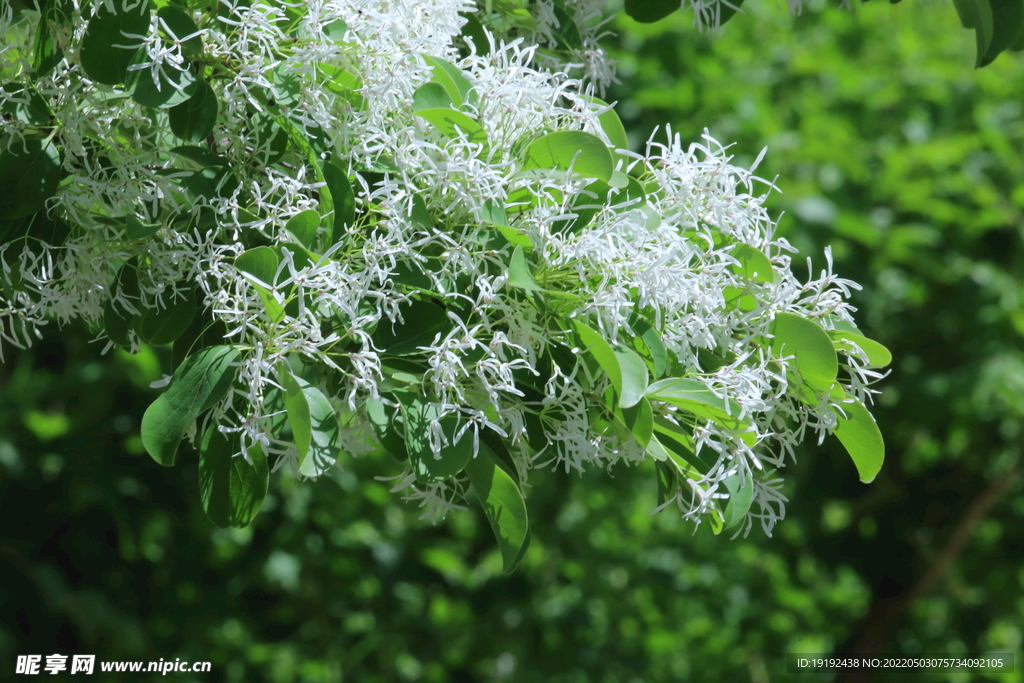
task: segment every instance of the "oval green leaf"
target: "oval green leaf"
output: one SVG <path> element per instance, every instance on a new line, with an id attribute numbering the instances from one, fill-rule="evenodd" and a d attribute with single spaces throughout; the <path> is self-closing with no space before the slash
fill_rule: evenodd
<path id="1" fill-rule="evenodd" d="M 139 50 L 135 55 L 129 68 L 134 67 L 142 67 L 126 72 L 126 84 L 132 91 L 132 99 L 144 106 L 154 108 L 169 108 L 187 101 L 194 95 L 198 88 L 198 81 L 193 74 L 184 72 L 166 65 L 155 74 L 151 66 L 142 66 L 150 59 L 145 51 Z"/>
<path id="2" fill-rule="evenodd" d="M 744 432 L 740 436 L 749 442 L 755 438 L 752 433 L 746 432 L 751 426 L 749 420 L 740 418 L 741 408 L 735 401 L 718 397 L 713 393 L 699 380 L 688 378 L 668 378 L 651 384 L 647 389 L 646 394 L 649 399 L 662 401 L 674 405 L 698 416 L 712 421 L 721 426 L 734 431 Z"/>
<path id="3" fill-rule="evenodd" d="M 839 350 L 849 350 L 851 342 L 860 348 L 868 357 L 868 361 L 872 367 L 886 367 L 892 362 L 891 352 L 883 345 L 862 335 L 842 330 L 834 330 L 830 332 L 835 348 Z"/>
<path id="4" fill-rule="evenodd" d="M 273 249 L 269 247 L 256 247 L 243 253 L 236 258 L 234 264 L 237 269 L 252 276 L 261 284 L 271 288 L 274 284 L 280 261 L 280 255 Z"/>
<path id="5" fill-rule="evenodd" d="M 835 382 L 838 374 L 838 357 L 829 335 L 815 322 L 790 313 L 780 312 L 776 316 L 770 331 L 774 336 L 772 343 L 772 352 L 779 357 L 794 356 L 793 365 L 805 383 L 816 392 L 827 392 Z"/>
<path id="6" fill-rule="evenodd" d="M 413 99 L 413 111 L 417 112 L 430 109 L 439 109 L 450 108 L 452 105 L 452 99 L 445 87 L 436 82 L 428 82 L 419 87 L 414 94 Z"/>
<path id="7" fill-rule="evenodd" d="M 375 346 L 390 355 L 405 355 L 423 353 L 417 348 L 431 344 L 437 334 L 445 335 L 454 325 L 448 317 L 444 308 L 429 301 L 413 300 L 407 305 L 399 308 L 404 322 L 397 322 L 393 324 L 387 320 L 382 320 L 372 336 Z"/>
<path id="8" fill-rule="evenodd" d="M 222 399 L 228 391 L 236 373 L 232 365 L 238 358 L 241 352 L 229 346 L 223 345 L 204 349 L 187 357 L 175 371 L 167 390 L 156 399 L 145 412 L 141 426 L 141 439 L 146 450 L 157 463 L 167 466 L 174 464 L 179 443 L 189 427 L 199 415 Z"/>
<path id="9" fill-rule="evenodd" d="M 169 344 L 182 335 L 192 322 L 196 312 L 196 297 L 191 292 L 173 299 L 164 309 L 152 308 L 144 311 L 138 328 L 138 333 L 143 340 L 152 345 L 159 346 Z"/>
<path id="10" fill-rule="evenodd" d="M 395 413 L 391 413 L 389 408 L 378 399 L 367 399 L 367 412 L 371 427 L 382 447 L 393 457 L 399 461 L 407 461 L 409 457 L 404 438 L 404 430 L 397 420 Z"/>
<path id="11" fill-rule="evenodd" d="M 44 210 L 46 200 L 55 194 L 61 177 L 62 153 L 50 142 L 45 143 L 36 139 L 26 139 L 22 141 L 11 141 L 11 147 L 0 155 L 0 220 L 8 221 L 26 217 Z"/>
<path id="12" fill-rule="evenodd" d="M 318 477 L 334 466 L 340 453 L 340 430 L 337 416 L 327 397 L 317 388 L 307 383 L 300 378 L 295 378 L 302 389 L 309 411 L 310 441 L 306 457 L 299 460 L 299 473 L 307 477 Z"/>
<path id="13" fill-rule="evenodd" d="M 658 332 L 648 320 L 636 314 L 630 321 L 630 325 L 638 335 L 651 358 L 655 378 L 664 376 L 668 363 L 668 354 Z"/>
<path id="14" fill-rule="evenodd" d="M 598 117 L 602 128 L 614 148 L 619 149 L 629 149 L 628 138 L 623 124 L 620 118 L 613 108 L 609 108 Z M 595 103 L 603 107 L 609 107 L 608 103 L 596 97 L 589 98 Z"/>
<path id="15" fill-rule="evenodd" d="M 649 378 L 646 365 L 641 357 L 634 350 L 627 348 L 613 350 L 620 369 L 621 381 L 621 388 L 619 394 L 619 408 L 629 408 L 641 402 L 647 388 Z"/>
<path id="16" fill-rule="evenodd" d="M 125 79 L 128 66 L 136 55 L 138 48 L 116 47 L 142 43 L 139 38 L 128 38 L 124 34 L 144 35 L 148 30 L 150 22 L 150 6 L 148 2 L 128 3 L 130 11 L 124 11 L 125 3 L 121 2 L 97 3 L 97 11 L 88 22 L 79 53 L 82 68 L 88 78 L 99 83 L 112 86 L 122 83 Z"/>
<path id="17" fill-rule="evenodd" d="M 746 481 L 742 481 L 738 473 L 730 476 L 723 481 L 730 495 L 724 515 L 724 528 L 728 529 L 741 523 L 745 518 L 752 504 L 754 490 L 753 483 L 748 475 Z"/>
<path id="18" fill-rule="evenodd" d="M 161 226 L 159 222 L 144 222 L 132 213 L 125 217 L 125 225 L 126 237 L 133 240 L 144 239 L 149 237 L 157 233 Z"/>
<path id="19" fill-rule="evenodd" d="M 166 30 L 167 36 L 172 42 L 181 41 L 182 50 L 185 55 L 191 57 L 197 56 L 203 51 L 202 40 L 197 26 L 191 17 L 180 9 L 169 5 L 159 8 L 157 15 L 162 23 L 161 28 Z"/>
<path id="20" fill-rule="evenodd" d="M 431 448 L 429 438 L 430 425 L 441 413 L 440 406 L 427 402 L 420 396 L 405 392 L 397 393 L 401 406 L 405 432 L 405 440 L 412 470 L 418 480 L 422 482 L 437 482 L 446 480 L 462 472 L 470 460 L 473 450 L 473 435 L 468 431 L 464 433 L 458 443 L 452 444 L 458 424 L 457 418 L 451 414 L 440 419 L 441 428 L 449 443 L 436 453 Z"/>
<path id="21" fill-rule="evenodd" d="M 774 273 L 771 262 L 763 252 L 749 244 L 738 243 L 729 254 L 739 262 L 739 266 L 733 266 L 733 270 L 743 277 L 751 280 L 769 283 L 774 282 Z"/>
<path id="22" fill-rule="evenodd" d="M 316 211 L 310 210 L 306 210 L 296 215 L 289 219 L 285 226 L 285 230 L 291 234 L 301 245 L 311 250 L 315 249 L 317 231 L 320 224 L 320 216 Z"/>
<path id="23" fill-rule="evenodd" d="M 338 242 L 355 222 L 355 194 L 347 174 L 339 167 L 332 163 L 325 163 L 321 169 L 330 195 L 330 207 L 334 212 L 332 235 L 332 243 Z M 323 202 L 321 208 L 324 209 Z"/>
<path id="24" fill-rule="evenodd" d="M 470 460 L 465 466 L 473 490 L 482 505 L 500 549 L 505 573 L 512 572 L 522 557 L 529 538 L 529 523 L 525 501 L 515 482 L 497 463 L 497 457 L 485 442 L 481 439 L 478 456 Z"/>
<path id="25" fill-rule="evenodd" d="M 219 111 L 219 103 L 211 86 L 204 80 L 197 80 L 195 92 L 189 99 L 170 108 L 168 112 L 170 126 L 172 133 L 181 139 L 190 142 L 199 142 L 205 139 L 213 132 Z"/>
<path id="26" fill-rule="evenodd" d="M 616 355 L 610 344 L 594 329 L 579 321 L 573 322 L 585 350 L 591 354 L 608 376 L 617 395 L 622 395 L 622 372 Z"/>
<path id="27" fill-rule="evenodd" d="M 449 62 L 432 56 L 423 55 L 425 62 L 432 67 L 432 80 L 445 88 L 453 104 L 457 107 L 465 103 L 467 99 L 471 101 L 475 99 L 471 92 L 471 84 L 465 77 L 460 69 Z"/>
<path id="28" fill-rule="evenodd" d="M 461 135 L 471 142 L 478 143 L 485 143 L 487 139 L 486 133 L 478 122 L 465 113 L 449 108 L 435 108 L 416 111 L 415 115 L 424 119 L 430 123 L 448 138 L 456 138 Z"/>
<path id="29" fill-rule="evenodd" d="M 544 136 L 532 142 L 527 149 L 524 166 L 524 170 L 535 169 L 551 169 L 572 170 L 581 176 L 598 179 L 608 182 L 612 178 L 613 168 L 612 155 L 606 144 L 599 138 L 589 133 L 578 131 L 558 131 Z"/>
<path id="30" fill-rule="evenodd" d="M 860 480 L 865 483 L 870 483 L 877 475 L 884 461 L 884 442 L 880 431 L 872 415 L 860 402 L 842 403 L 842 409 L 847 415 L 838 414 L 838 424 L 834 432 L 847 451 L 857 468 Z"/>
<path id="31" fill-rule="evenodd" d="M 681 5 L 677 0 L 625 0 L 625 10 L 628 16 L 638 22 L 645 23 L 654 23 L 680 9 Z"/>
<path id="32" fill-rule="evenodd" d="M 213 424 L 206 431 L 201 442 L 199 458 L 199 480 L 201 501 L 208 518 L 220 528 L 247 526 L 257 514 L 267 493 L 269 482 L 269 470 L 267 460 L 259 443 L 248 450 L 251 465 L 242 455 L 233 455 L 238 442 L 218 430 L 217 425 Z"/>
<path id="33" fill-rule="evenodd" d="M 534 278 L 525 257 L 522 246 L 516 246 L 511 257 L 509 265 L 508 278 L 507 282 L 509 286 L 525 290 L 542 292 L 547 291 L 537 283 Z"/>
<path id="34" fill-rule="evenodd" d="M 311 443 L 311 425 L 310 408 L 302 387 L 296 380 L 286 364 L 283 362 L 278 365 L 278 377 L 284 392 L 282 396 L 287 415 L 287 419 L 292 431 L 293 440 L 296 446 L 298 463 L 303 463 L 307 456 Z"/>
<path id="35" fill-rule="evenodd" d="M 630 407 L 621 407 L 617 416 L 625 427 L 641 446 L 646 449 L 649 447 L 653 434 L 654 423 L 652 407 L 646 397 L 642 397 L 637 403 Z"/>

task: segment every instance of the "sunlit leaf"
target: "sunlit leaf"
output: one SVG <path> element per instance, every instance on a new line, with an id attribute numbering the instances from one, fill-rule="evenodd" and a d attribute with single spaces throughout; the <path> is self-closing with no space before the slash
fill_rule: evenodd
<path id="1" fill-rule="evenodd" d="M 507 574 L 514 570 L 528 541 L 529 525 L 526 504 L 515 482 L 497 463 L 497 458 L 486 443 L 481 441 L 478 456 L 470 460 L 465 467 L 474 492 L 481 503 L 499 545 L 503 560 L 503 569 Z"/>
<path id="2" fill-rule="evenodd" d="M 846 417 L 839 415 L 837 426 L 834 433 L 846 449 L 857 468 L 860 480 L 865 483 L 872 482 L 880 470 L 884 460 L 884 442 L 880 431 L 872 415 L 860 402 L 842 403 L 842 411 L 846 413 Z"/>
<path id="3" fill-rule="evenodd" d="M 829 336 L 817 323 L 791 313 L 781 312 L 776 315 L 771 331 L 774 336 L 772 343 L 772 352 L 779 357 L 795 357 L 792 364 L 806 384 L 816 392 L 829 391 L 838 376 L 838 360 L 835 349 Z"/>
<path id="4" fill-rule="evenodd" d="M 580 131 L 560 131 L 548 134 L 532 142 L 527 149 L 524 170 L 533 169 L 550 169 L 571 170 L 584 177 L 600 179 L 606 182 L 611 179 L 613 171 L 613 162 L 610 150 L 604 142 L 592 134 Z"/>

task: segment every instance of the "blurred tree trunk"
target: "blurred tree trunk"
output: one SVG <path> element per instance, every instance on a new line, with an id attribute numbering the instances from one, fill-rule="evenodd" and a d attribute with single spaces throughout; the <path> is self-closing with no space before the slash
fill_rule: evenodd
<path id="1" fill-rule="evenodd" d="M 841 654 L 870 656 L 883 652 L 886 645 L 890 643 L 898 628 L 916 600 L 925 595 L 944 577 L 949 567 L 962 551 L 977 527 L 995 504 L 1020 476 L 1019 463 L 1015 461 L 1009 466 L 986 488 L 976 496 L 952 531 L 945 545 L 926 570 L 911 587 L 896 597 L 879 599 L 875 601 L 853 635 L 841 649 Z M 874 679 L 875 669 L 840 669 L 834 683 L 866 683 Z"/>

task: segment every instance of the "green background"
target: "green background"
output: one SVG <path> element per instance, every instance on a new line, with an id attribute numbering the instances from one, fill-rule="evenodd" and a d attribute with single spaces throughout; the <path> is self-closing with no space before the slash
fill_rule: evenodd
<path id="1" fill-rule="evenodd" d="M 0 677 L 10 677 L 17 654 L 96 654 L 99 660 L 211 660 L 210 675 L 168 674 L 178 681 L 506 681 L 597 682 L 834 680 L 830 675 L 786 674 L 786 653 L 860 651 L 869 636 L 878 652 L 908 654 L 1015 652 L 1018 673 L 987 676 L 967 673 L 881 672 L 875 681 L 1024 681 L 1024 493 L 1015 472 L 1024 425 L 1024 301 L 1020 284 L 1024 195 L 1024 60 L 1009 53 L 982 70 L 974 70 L 974 33 L 962 29 L 952 6 L 923 2 L 869 3 L 850 11 L 813 6 L 796 18 L 768 1 L 753 1 L 717 35 L 697 34 L 687 13 L 647 27 L 620 17 L 608 46 L 619 60 L 622 84 L 610 91 L 637 151 L 657 125 L 697 142 L 705 127 L 747 165 L 767 146 L 758 174 L 779 183 L 768 204 L 782 216 L 779 231 L 802 252 L 793 261 L 802 276 L 806 255 L 820 271 L 824 245 L 832 244 L 838 273 L 864 285 L 854 297 L 862 330 L 889 346 L 896 359 L 875 410 L 888 447 L 886 466 L 874 484 L 863 485 L 836 439 L 806 446 L 786 473 L 790 505 L 774 536 L 729 540 L 683 523 L 671 512 L 648 516 L 657 503 L 653 467 L 574 475 L 538 471 L 528 498 L 534 541 L 518 572 L 507 577 L 482 512 L 460 512 L 435 528 L 374 478 L 399 474 L 392 460 L 357 459 L 315 484 L 275 474 L 263 513 L 245 530 L 216 530 L 201 512 L 196 459 L 183 448 L 183 463 L 165 470 L 144 454 L 138 432 L 142 413 L 158 391 L 147 388 L 170 364 L 163 350 L 103 355 L 84 329 L 54 326 L 31 352 L 5 351 L 0 387 Z M 118 674 L 110 680 L 146 680 L 144 675 Z"/>

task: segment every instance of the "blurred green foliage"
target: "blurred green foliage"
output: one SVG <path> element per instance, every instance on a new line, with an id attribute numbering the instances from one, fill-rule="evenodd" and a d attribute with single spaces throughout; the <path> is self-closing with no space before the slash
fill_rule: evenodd
<path id="1" fill-rule="evenodd" d="M 691 680 L 787 681 L 785 653 L 843 651 L 875 604 L 905 593 L 926 573 L 971 503 L 1019 454 L 1024 414 L 1022 215 L 1024 204 L 1024 61 L 1007 57 L 978 72 L 971 68 L 974 36 L 960 28 L 956 14 L 924 3 L 868 4 L 852 12 L 811 8 L 795 19 L 767 2 L 752 2 L 717 35 L 696 34 L 680 13 L 654 26 L 618 20 L 622 85 L 612 93 L 638 151 L 653 127 L 669 122 L 684 139 L 697 140 L 705 127 L 748 164 L 768 145 L 759 174 L 779 181 L 770 205 L 785 213 L 780 230 L 820 270 L 824 245 L 832 243 L 838 272 L 865 285 L 855 296 L 864 330 L 891 348 L 897 361 L 879 400 L 879 422 L 888 444 L 887 464 L 874 484 L 864 486 L 836 440 L 805 449 L 790 475 L 788 516 L 773 538 L 726 539 L 684 524 L 669 511 L 650 518 L 656 497 L 651 472 L 635 470 L 543 477 L 529 495 L 534 540 L 519 570 L 505 577 L 483 513 L 465 510 L 434 528 L 374 477 L 398 475 L 399 465 L 386 460 L 358 459 L 315 484 L 275 476 L 264 511 L 248 529 L 216 530 L 200 509 L 196 457 L 184 448 L 176 468 L 157 468 L 144 454 L 138 432 L 142 413 L 157 392 L 147 387 L 171 366 L 164 350 L 104 356 L 83 329 L 54 330 L 30 353 L 8 350 L 0 371 L 0 672 L 12 674 L 16 654 L 94 653 L 102 660 L 210 659 L 214 670 L 195 681 L 528 681 L 620 683 Z M 993 507 L 943 580 L 895 625 L 881 651 L 895 653 L 1015 652 L 1018 673 L 999 677 L 902 671 L 875 681 L 1024 681 L 1020 666 L 1024 609 L 1024 499 L 1019 483 Z"/>

